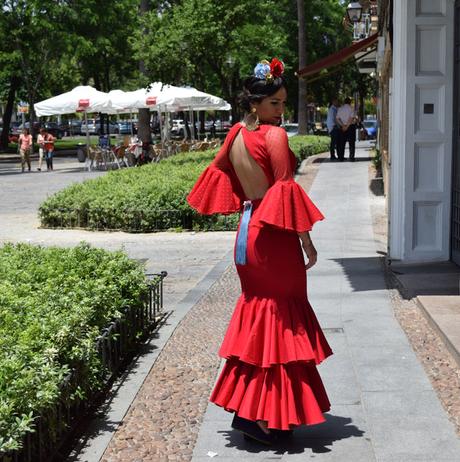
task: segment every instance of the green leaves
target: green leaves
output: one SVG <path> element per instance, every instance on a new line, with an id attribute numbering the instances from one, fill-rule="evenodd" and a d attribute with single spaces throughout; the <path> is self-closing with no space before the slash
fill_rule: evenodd
<path id="1" fill-rule="evenodd" d="M 33 430 L 34 417 L 53 405 L 61 396 L 62 383 L 71 370 L 78 370 L 80 379 L 79 396 L 99 388 L 104 373 L 99 362 L 95 342 L 101 331 L 111 320 L 120 317 L 123 307 L 138 307 L 146 290 L 146 283 L 142 268 L 121 252 L 108 252 L 81 244 L 73 249 L 43 248 L 24 244 L 14 245 L 7 244 L 0 249 L 0 453 L 18 448 L 25 433 Z"/>

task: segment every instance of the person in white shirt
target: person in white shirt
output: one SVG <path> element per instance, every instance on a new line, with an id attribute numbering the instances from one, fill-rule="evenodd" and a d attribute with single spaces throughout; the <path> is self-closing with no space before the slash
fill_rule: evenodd
<path id="1" fill-rule="evenodd" d="M 37 143 L 39 147 L 39 158 L 37 171 L 41 171 L 42 164 L 43 162 L 44 152 L 45 136 L 46 132 L 44 128 L 41 128 L 39 133 L 37 137 Z"/>
<path id="2" fill-rule="evenodd" d="M 337 124 L 339 127 L 339 137 L 337 154 L 338 154 L 339 161 L 344 161 L 346 143 L 348 140 L 349 146 L 349 161 L 355 161 L 355 149 L 356 127 L 356 114 L 354 110 L 351 106 L 351 99 L 347 97 L 345 100 L 343 105 L 338 109 L 336 119 Z"/>
<path id="3" fill-rule="evenodd" d="M 338 100 L 335 98 L 333 98 L 329 107 L 328 110 L 326 125 L 331 139 L 330 144 L 330 159 L 335 160 L 338 158 L 335 153 L 338 149 L 339 129 L 336 122 L 336 118 L 338 109 Z"/>

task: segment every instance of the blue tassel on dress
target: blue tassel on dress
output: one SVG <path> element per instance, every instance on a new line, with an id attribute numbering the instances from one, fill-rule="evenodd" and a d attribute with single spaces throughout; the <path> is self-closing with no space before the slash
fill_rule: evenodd
<path id="1" fill-rule="evenodd" d="M 248 234 L 248 229 L 251 216 L 252 212 L 252 201 L 244 201 L 243 215 L 241 221 L 236 244 L 236 255 L 235 260 L 236 264 L 241 265 L 246 265 L 246 257 Z"/>

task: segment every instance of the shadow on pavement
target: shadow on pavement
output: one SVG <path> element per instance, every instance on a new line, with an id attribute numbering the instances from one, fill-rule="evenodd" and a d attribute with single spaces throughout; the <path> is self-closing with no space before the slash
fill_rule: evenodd
<path id="1" fill-rule="evenodd" d="M 422 264 L 401 264 L 395 261 L 389 267 L 390 284 L 400 292 L 401 296 L 405 299 L 410 299 L 416 296 L 425 295 L 460 295 L 460 267 L 451 262 L 428 263 Z"/>
<path id="2" fill-rule="evenodd" d="M 332 451 L 331 447 L 337 441 L 353 437 L 363 437 L 365 432 L 352 424 L 352 419 L 347 417 L 338 416 L 331 414 L 325 414 L 326 422 L 318 425 L 310 426 L 304 426 L 295 430 L 293 436 L 286 438 L 273 446 L 265 446 L 256 442 L 252 442 L 244 439 L 243 435 L 239 432 L 234 430 L 219 431 L 228 441 L 226 447 L 233 448 L 250 453 L 257 453 L 268 452 L 279 455 L 286 454 L 299 454 L 304 452 L 309 449 L 314 453 L 326 453 Z"/>
<path id="3" fill-rule="evenodd" d="M 389 266 L 384 255 L 375 257 L 367 257 L 330 259 L 341 266 L 353 291 L 357 292 L 392 289 L 397 289 L 403 299 L 409 300 L 419 295 L 460 295 L 460 267 L 451 262 L 416 264 L 402 264 L 393 260 Z"/>
<path id="4" fill-rule="evenodd" d="M 387 285 L 383 276 L 382 257 L 358 257 L 352 258 L 329 259 L 342 267 L 346 277 L 351 287 L 354 292 L 381 290 L 387 289 Z"/>
<path id="5" fill-rule="evenodd" d="M 384 194 L 384 189 L 383 178 L 375 178 L 370 181 L 370 189 L 373 195 L 376 196 L 383 196 Z"/>

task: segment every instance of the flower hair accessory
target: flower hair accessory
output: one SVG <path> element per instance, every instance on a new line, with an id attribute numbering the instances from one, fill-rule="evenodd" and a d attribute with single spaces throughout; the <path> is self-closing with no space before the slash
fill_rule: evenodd
<path id="1" fill-rule="evenodd" d="M 276 78 L 280 77 L 284 72 L 284 65 L 281 61 L 274 57 L 271 62 L 264 60 L 257 64 L 254 70 L 254 76 L 259 79 L 264 79 L 268 82 L 272 82 Z"/>

